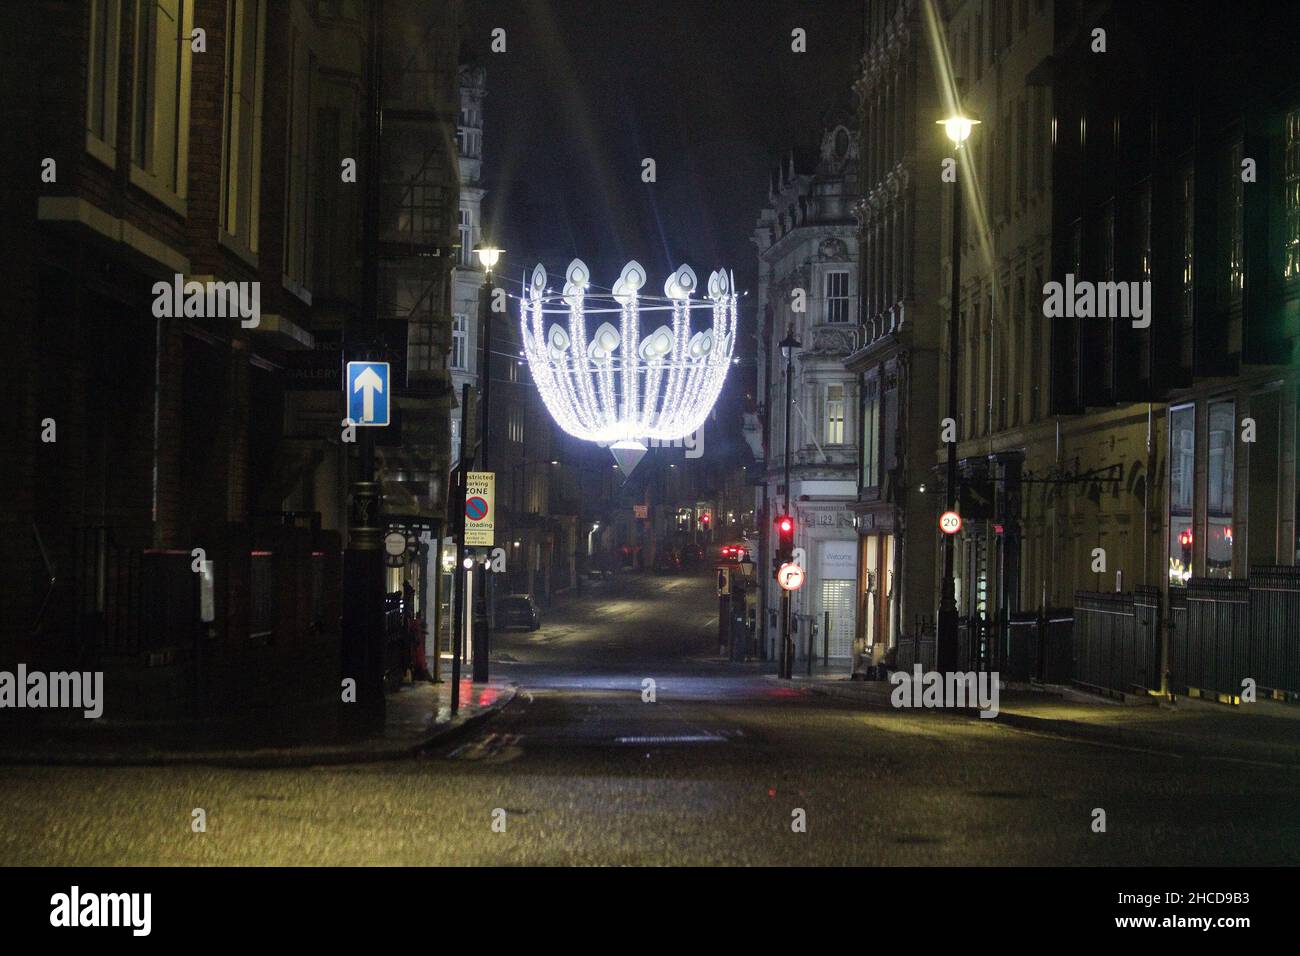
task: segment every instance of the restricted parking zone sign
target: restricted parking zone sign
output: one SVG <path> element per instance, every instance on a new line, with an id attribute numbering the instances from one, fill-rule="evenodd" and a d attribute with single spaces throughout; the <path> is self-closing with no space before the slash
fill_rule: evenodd
<path id="1" fill-rule="evenodd" d="M 494 500 L 495 472 L 468 472 L 466 476 L 465 511 L 465 546 L 494 546 Z"/>

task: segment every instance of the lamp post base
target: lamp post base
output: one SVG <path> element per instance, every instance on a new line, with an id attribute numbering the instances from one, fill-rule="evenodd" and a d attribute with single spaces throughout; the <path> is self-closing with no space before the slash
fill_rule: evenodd
<path id="1" fill-rule="evenodd" d="M 953 606 L 941 605 L 938 614 L 936 640 L 936 669 L 940 672 L 950 672 L 956 670 L 958 665 L 958 613 L 954 602 Z"/>

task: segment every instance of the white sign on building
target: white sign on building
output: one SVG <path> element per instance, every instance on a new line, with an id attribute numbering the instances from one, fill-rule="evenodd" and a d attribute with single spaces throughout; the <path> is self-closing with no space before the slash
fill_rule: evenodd
<path id="1" fill-rule="evenodd" d="M 820 543 L 821 554 L 820 575 L 823 580 L 852 580 L 857 578 L 857 539 L 851 540 L 828 540 Z"/>

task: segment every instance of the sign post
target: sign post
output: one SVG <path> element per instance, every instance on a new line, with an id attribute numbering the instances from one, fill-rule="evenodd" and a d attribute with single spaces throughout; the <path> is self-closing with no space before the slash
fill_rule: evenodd
<path id="1" fill-rule="evenodd" d="M 491 549 L 495 544 L 495 473 L 488 471 L 472 471 L 465 474 L 464 517 L 464 545 L 476 548 Z M 473 628 L 471 641 L 473 678 L 476 682 L 488 680 L 489 629 L 490 613 L 487 569 L 485 565 L 480 581 L 481 618 Z M 467 588 L 467 602 L 473 602 L 473 590 Z"/>

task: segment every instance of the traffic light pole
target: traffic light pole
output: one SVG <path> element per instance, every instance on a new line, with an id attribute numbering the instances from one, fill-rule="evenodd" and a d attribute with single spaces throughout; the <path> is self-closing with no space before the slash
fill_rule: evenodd
<path id="1" fill-rule="evenodd" d="M 791 602 L 791 593 L 783 588 L 781 602 L 782 632 L 781 667 L 780 677 L 786 679 L 792 679 L 793 665 L 793 642 L 790 632 Z"/>
<path id="2" fill-rule="evenodd" d="M 784 515 L 790 516 L 790 470 L 791 414 L 792 402 L 791 381 L 793 348 L 787 345 L 784 349 L 785 355 L 785 390 L 786 394 L 784 436 Z M 792 679 L 794 650 L 790 628 L 791 608 L 791 592 L 782 586 L 782 612 L 780 677 L 784 679 Z M 793 329 L 792 329 L 787 341 L 793 341 Z"/>

